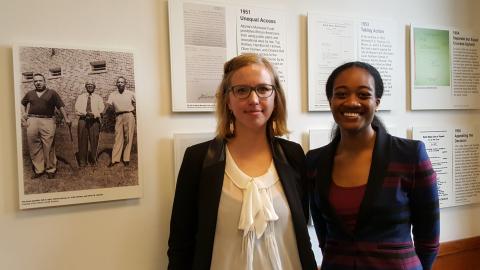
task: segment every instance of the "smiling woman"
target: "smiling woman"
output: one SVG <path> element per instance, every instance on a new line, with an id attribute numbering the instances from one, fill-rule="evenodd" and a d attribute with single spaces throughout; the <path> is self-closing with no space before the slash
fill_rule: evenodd
<path id="1" fill-rule="evenodd" d="M 375 114 L 377 110 L 384 91 L 383 81 L 378 71 L 372 66 L 366 63 L 360 62 L 350 62 L 341 66 L 334 70 L 328 79 L 326 85 L 326 95 L 329 101 L 333 116 L 335 117 L 336 115 L 332 106 L 332 101 L 339 101 L 337 103 L 346 98 L 349 93 L 354 92 L 356 99 L 353 104 L 350 102 L 351 111 L 346 113 L 347 115 L 355 111 L 355 115 L 350 114 L 351 117 L 361 113 L 365 116 L 364 112 L 361 111 L 365 108 L 359 100 L 375 101 L 375 104 L 374 112 L 369 113 L 372 118 L 366 122 L 370 122 L 374 125 L 379 126 L 385 129 L 384 125 Z M 334 136 L 340 136 L 340 128 L 338 127 L 334 129 Z M 373 104 L 366 106 L 369 107 L 374 106 Z M 345 85 L 345 83 L 352 84 L 354 85 Z M 337 119 L 334 118 L 337 124 L 338 125 Z M 368 130 L 368 125 L 365 126 Z M 346 100 L 351 102 L 353 100 Z"/>
<path id="2" fill-rule="evenodd" d="M 421 270 L 430 269 L 438 251 L 439 242 L 439 207 L 436 177 L 422 142 L 398 138 L 388 134 L 380 121 L 376 118 L 375 113 L 383 93 L 383 83 L 379 73 L 373 66 L 362 62 L 349 62 L 335 69 L 327 80 L 326 91 L 332 113 L 338 127 L 332 142 L 326 146 L 307 152 L 307 172 L 311 185 L 311 211 L 319 243 L 323 253 L 322 270 L 341 269 L 400 269 Z"/>
<path id="3" fill-rule="evenodd" d="M 373 78 L 367 70 L 361 68 L 353 67 L 339 74 L 335 80 L 333 86 L 333 95 L 330 100 L 330 105 L 332 113 L 336 122 L 342 130 L 342 132 L 354 132 L 352 133 L 365 132 L 372 133 L 373 130 L 370 124 L 373 119 L 374 113 L 380 103 L 380 99 L 375 94 L 375 83 Z"/>

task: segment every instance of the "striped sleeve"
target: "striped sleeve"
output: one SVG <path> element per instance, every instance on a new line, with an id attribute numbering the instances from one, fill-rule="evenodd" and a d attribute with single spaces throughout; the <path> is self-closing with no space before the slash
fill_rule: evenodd
<path id="1" fill-rule="evenodd" d="M 439 248 L 439 235 L 440 231 L 439 214 L 439 205 L 436 173 L 434 171 L 426 151 L 425 146 L 421 141 L 417 146 L 417 161 L 415 167 L 414 181 L 411 194 L 410 203 L 412 226 L 412 232 L 414 239 L 415 249 L 424 270 L 431 269 Z"/>

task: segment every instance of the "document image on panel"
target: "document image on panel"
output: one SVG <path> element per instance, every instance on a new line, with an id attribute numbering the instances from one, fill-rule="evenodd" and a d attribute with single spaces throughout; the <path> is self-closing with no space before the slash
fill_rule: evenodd
<path id="1" fill-rule="evenodd" d="M 415 73 L 414 82 L 415 86 L 450 86 L 450 76 L 451 72 L 450 59 L 450 45 L 449 32 L 448 30 L 444 30 L 421 28 L 414 28 L 414 43 L 415 65 Z"/>
<path id="2" fill-rule="evenodd" d="M 413 127 L 413 139 L 420 140 L 424 143 L 431 163 L 437 177 L 437 182 L 440 207 L 449 207 L 455 205 L 454 184 L 453 178 L 452 145 L 452 133 L 450 128 L 435 128 Z"/>
<path id="3" fill-rule="evenodd" d="M 223 65 L 227 59 L 228 52 L 227 15 L 226 6 L 210 4 L 190 2 L 180 0 L 168 0 L 169 12 L 170 55 L 171 75 L 172 111 L 195 112 L 214 111 L 216 89 L 220 83 L 223 72 Z"/>
<path id="4" fill-rule="evenodd" d="M 309 14 L 308 19 L 308 34 L 309 76 L 308 80 L 309 88 L 309 111 L 326 111 L 330 109 L 328 100 L 325 94 L 325 85 L 329 75 L 336 67 L 346 62 L 351 61 L 356 58 L 355 51 L 355 25 L 353 20 L 340 18 L 322 16 L 314 14 Z"/>
<path id="5" fill-rule="evenodd" d="M 184 25 L 186 65 L 186 99 L 187 103 L 209 103 L 211 104 L 215 102 L 215 90 L 221 80 L 223 63 L 226 61 L 226 40 L 225 7 L 212 6 L 192 3 L 184 3 Z"/>

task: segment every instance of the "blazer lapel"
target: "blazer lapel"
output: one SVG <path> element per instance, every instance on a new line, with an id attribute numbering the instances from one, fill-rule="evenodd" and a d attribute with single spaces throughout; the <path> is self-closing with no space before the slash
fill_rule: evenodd
<path id="1" fill-rule="evenodd" d="M 272 149 L 273 159 L 277 173 L 282 184 L 286 198 L 288 202 L 292 214 L 294 221 L 297 217 L 300 213 L 304 218 L 302 206 L 301 202 L 298 197 L 296 193 L 298 189 L 295 185 L 295 180 L 301 177 L 289 164 L 284 152 L 280 144 L 273 137 L 272 144 Z"/>
<path id="2" fill-rule="evenodd" d="M 221 192 L 223 184 L 225 164 L 225 144 L 223 140 L 216 138 L 211 141 L 211 142 L 203 162 L 203 166 L 201 178 L 200 189 L 201 189 L 199 201 L 199 209 L 203 209 L 207 215 L 202 218 L 208 218 L 208 223 L 215 225 L 216 221 Z"/>
<path id="3" fill-rule="evenodd" d="M 211 141 L 205 157 L 203 161 L 203 166 L 200 178 L 198 204 L 198 213 L 199 219 L 197 239 L 198 246 L 197 250 L 198 254 L 195 269 L 206 269 L 210 268 L 210 265 L 214 241 L 219 203 L 223 184 L 225 165 L 225 144 L 223 140 L 216 138 Z"/>
<path id="4" fill-rule="evenodd" d="M 373 151 L 369 175 L 364 197 L 360 206 L 355 229 L 356 232 L 362 228 L 366 224 L 367 224 L 373 210 L 373 206 L 376 199 L 381 192 L 385 176 L 388 168 L 390 152 L 390 135 L 386 133 L 383 129 L 374 126 L 376 133 L 376 139 Z"/>

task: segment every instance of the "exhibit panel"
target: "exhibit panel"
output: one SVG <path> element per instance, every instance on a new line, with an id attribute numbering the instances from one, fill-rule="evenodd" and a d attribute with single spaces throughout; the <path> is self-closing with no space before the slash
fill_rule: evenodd
<path id="1" fill-rule="evenodd" d="M 478 32 L 450 27 L 439 27 L 410 25 L 411 88 L 411 98 L 412 110 L 453 109 L 480 109 L 480 45 L 479 40 L 480 36 Z"/>

